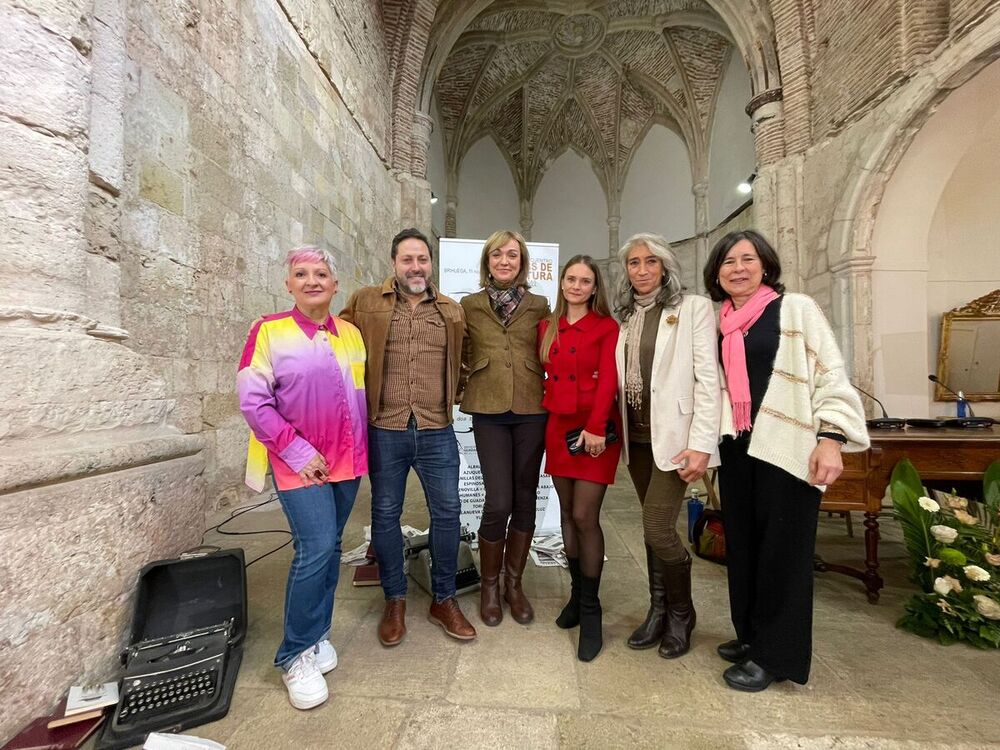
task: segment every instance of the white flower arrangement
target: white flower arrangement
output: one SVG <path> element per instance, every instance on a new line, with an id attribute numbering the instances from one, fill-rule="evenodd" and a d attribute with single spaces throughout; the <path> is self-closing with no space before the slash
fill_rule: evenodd
<path id="1" fill-rule="evenodd" d="M 898 623 L 902 627 L 945 644 L 960 640 L 982 649 L 1000 649 L 1000 499 L 1000 460 L 993 463 L 984 474 L 983 500 L 972 500 L 940 492 L 930 498 L 912 464 L 905 459 L 895 466 L 890 486 L 893 500 L 893 515 L 901 523 L 906 548 L 912 564 L 911 579 L 923 590 L 910 598 Z"/>

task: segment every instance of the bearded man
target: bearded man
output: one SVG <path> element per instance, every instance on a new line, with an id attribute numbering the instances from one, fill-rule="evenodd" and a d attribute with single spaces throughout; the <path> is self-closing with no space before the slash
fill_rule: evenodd
<path id="1" fill-rule="evenodd" d="M 455 578 L 460 535 L 459 454 L 451 418 L 459 387 L 462 346 L 466 327 L 461 305 L 437 291 L 431 282 L 433 256 L 429 240 L 413 227 L 396 234 L 390 247 L 394 274 L 381 285 L 362 288 L 352 295 L 340 317 L 359 327 L 369 356 L 365 374 L 369 421 L 368 438 L 370 478 L 372 490 L 372 538 L 386 602 L 378 633 L 380 642 L 386 647 L 398 645 L 404 638 L 407 582 L 403 566 L 403 541 L 400 526 L 407 477 L 412 467 L 421 481 L 430 517 L 429 545 L 432 562 L 433 601 L 427 618 L 442 627 L 449 636 L 463 640 L 475 639 L 476 631 L 460 611 L 456 598 Z"/>

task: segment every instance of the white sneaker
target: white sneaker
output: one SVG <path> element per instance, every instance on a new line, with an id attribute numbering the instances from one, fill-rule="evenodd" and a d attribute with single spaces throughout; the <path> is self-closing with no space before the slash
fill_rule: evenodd
<path id="1" fill-rule="evenodd" d="M 316 655 L 316 665 L 322 674 L 326 674 L 336 668 L 338 664 L 338 657 L 335 649 L 332 644 L 327 638 L 316 644 L 314 651 Z"/>
<path id="2" fill-rule="evenodd" d="M 282 676 L 288 690 L 290 702 L 295 708 L 305 710 L 318 706 L 325 702 L 329 696 L 328 688 L 325 680 L 316 663 L 316 652 L 312 649 L 308 649 L 297 658 Z"/>

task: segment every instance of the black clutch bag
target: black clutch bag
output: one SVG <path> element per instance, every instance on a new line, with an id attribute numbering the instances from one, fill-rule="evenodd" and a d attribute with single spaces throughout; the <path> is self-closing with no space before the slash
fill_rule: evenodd
<path id="1" fill-rule="evenodd" d="M 565 437 L 568 451 L 571 455 L 576 455 L 584 451 L 584 444 L 577 445 L 584 427 L 580 427 L 567 432 Z M 616 423 L 609 419 L 606 424 L 605 429 L 605 434 L 606 444 L 612 444 L 618 442 L 619 438 Z"/>

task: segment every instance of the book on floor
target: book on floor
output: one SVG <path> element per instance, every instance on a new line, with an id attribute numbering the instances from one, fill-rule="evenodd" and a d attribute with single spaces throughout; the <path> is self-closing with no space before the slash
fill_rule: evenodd
<path id="1" fill-rule="evenodd" d="M 365 552 L 363 564 L 356 566 L 353 581 L 353 586 L 371 586 L 380 585 L 380 575 L 373 544 L 369 543 Z"/>
<path id="2" fill-rule="evenodd" d="M 54 712 L 47 725 L 50 730 L 61 726 L 63 726 L 100 717 L 104 715 L 105 707 L 96 708 L 78 713 L 66 715 L 66 707 L 67 699 L 65 696 L 60 702 Z"/>
<path id="3" fill-rule="evenodd" d="M 39 717 L 26 727 L 6 744 L 0 750 L 76 750 L 93 734 L 103 721 L 103 712 L 101 716 L 49 729 L 48 722 L 63 717 L 54 715 Z"/>

